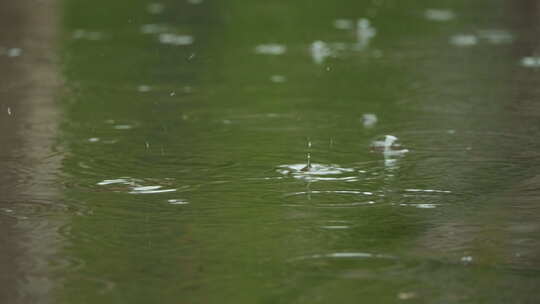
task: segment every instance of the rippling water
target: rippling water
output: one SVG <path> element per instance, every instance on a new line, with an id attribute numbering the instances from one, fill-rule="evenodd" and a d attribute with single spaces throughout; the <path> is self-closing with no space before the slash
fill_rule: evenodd
<path id="1" fill-rule="evenodd" d="M 209 1 L 63 1 L 51 7 L 50 21 L 38 19 L 26 5 L 0 5 L 30 20 L 20 31 L 0 30 L 0 66 L 6 66 L 0 90 L 0 150 L 0 227 L 5 253 L 1 253 L 0 299 L 7 303 L 365 303 L 537 303 L 540 280 L 540 187 L 540 112 L 538 82 L 538 6 L 535 1 L 391 1 Z"/>

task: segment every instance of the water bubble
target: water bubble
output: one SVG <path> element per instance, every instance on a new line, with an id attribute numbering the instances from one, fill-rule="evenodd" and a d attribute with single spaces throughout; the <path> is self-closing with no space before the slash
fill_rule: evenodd
<path id="1" fill-rule="evenodd" d="M 88 141 L 89 142 L 96 143 L 94 142 L 99 142 L 100 140 L 100 139 L 96 137 L 91 137 L 93 138 L 89 138 Z"/>

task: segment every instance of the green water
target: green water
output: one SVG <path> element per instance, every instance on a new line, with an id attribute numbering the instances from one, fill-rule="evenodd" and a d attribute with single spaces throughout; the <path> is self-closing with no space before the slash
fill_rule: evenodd
<path id="1" fill-rule="evenodd" d="M 537 68 L 522 66 L 522 57 L 535 55 L 538 45 L 534 38 L 540 24 L 528 1 L 396 1 L 235 0 L 194 3 L 170 0 L 152 4 L 146 1 L 62 0 L 60 7 L 58 72 L 63 82 L 55 94 L 61 114 L 50 154 L 61 158 L 61 165 L 52 172 L 55 194 L 41 198 L 40 193 L 31 193 L 25 208 L 10 207 L 29 234 L 40 240 L 42 223 L 56 223 L 47 231 L 49 252 L 35 251 L 21 267 L 29 270 L 40 267 L 37 276 L 48 283 L 40 299 L 52 303 L 538 303 L 540 278 L 540 187 L 540 112 Z M 373 36 L 362 44 L 355 30 L 359 18 L 368 18 Z M 310 51 L 315 41 L 322 41 L 333 53 L 317 63 Z M 389 135 L 397 137 L 401 146 L 391 151 L 372 147 Z M 181 35 L 177 46 L 159 41 L 162 33 Z M 260 54 L 257 49 L 270 43 L 280 54 Z M 434 13 L 445 20 L 429 20 L 429 9 L 445 9 Z M 20 299 L 33 292 L 32 285 L 20 289 Z M 301 171 L 309 152 L 312 170 Z M 337 29 L 333 23 L 341 18 L 344 28 L 352 24 L 352 29 Z M 374 114 L 378 120 L 370 124 L 363 115 Z"/>

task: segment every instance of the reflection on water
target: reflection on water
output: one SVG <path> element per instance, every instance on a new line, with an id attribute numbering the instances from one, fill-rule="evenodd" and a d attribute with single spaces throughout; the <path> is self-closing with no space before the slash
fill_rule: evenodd
<path id="1" fill-rule="evenodd" d="M 18 287 L 1 277 L 4 290 L 18 290 L 49 299 L 51 303 L 154 303 L 158 297 L 164 303 L 262 303 L 397 303 L 534 303 L 538 298 L 540 209 L 538 204 L 540 112 L 536 80 L 538 9 L 535 1 L 421 1 L 230 1 L 105 1 L 83 2 L 63 0 L 59 63 L 65 82 L 56 94 L 56 84 L 26 82 L 25 77 L 6 75 L 0 93 L 7 97 L 0 104 L 1 143 L 8 142 L 13 146 L 0 154 L 11 174 L 2 176 L 4 200 L 0 199 L 0 227 L 30 235 L 22 241 L 0 234 L 8 249 L 0 258 L 3 266 L 20 254 L 13 277 L 20 278 Z M 0 65 L 39 67 L 41 59 L 30 56 L 44 48 L 41 43 L 0 40 Z M 24 91 L 49 101 L 55 99 L 63 115 L 11 124 L 25 112 L 29 116 Z M 22 146 L 22 137 L 33 143 Z"/>

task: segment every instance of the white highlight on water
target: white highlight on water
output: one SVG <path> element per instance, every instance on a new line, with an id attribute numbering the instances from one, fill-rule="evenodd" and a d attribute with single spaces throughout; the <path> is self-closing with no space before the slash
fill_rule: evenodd
<path id="1" fill-rule="evenodd" d="M 163 12 L 165 7 L 164 6 L 163 4 L 159 3 L 151 3 L 147 5 L 147 11 L 151 14 L 159 14 Z"/>
<path id="2" fill-rule="evenodd" d="M 286 53 L 287 49 L 285 45 L 279 44 L 262 44 L 255 47 L 255 53 L 259 54 L 272 55 L 282 55 Z"/>
<path id="3" fill-rule="evenodd" d="M 95 40 L 100 40 L 103 38 L 103 34 L 99 32 L 95 31 L 89 31 L 82 29 L 78 29 L 73 32 L 72 37 L 74 39 L 83 39 L 97 41 Z"/>
<path id="4" fill-rule="evenodd" d="M 341 30 L 348 30 L 353 29 L 354 25 L 354 23 L 352 20 L 346 19 L 336 19 L 334 22 L 334 27 Z"/>
<path id="5" fill-rule="evenodd" d="M 171 33 L 161 33 L 158 38 L 160 43 L 167 44 L 169 44 L 179 46 L 184 46 L 193 44 L 194 40 L 193 36 L 187 35 L 179 35 Z"/>
<path id="6" fill-rule="evenodd" d="M 7 48 L 6 55 L 9 57 L 17 57 L 21 55 L 22 53 L 22 49 L 18 48 L 9 48 L 8 50 Z"/>
<path id="7" fill-rule="evenodd" d="M 140 29 L 142 33 L 147 34 L 154 34 L 166 32 L 168 29 L 168 27 L 164 25 L 156 24 L 144 24 L 146 25 L 142 25 Z"/>
<path id="8" fill-rule="evenodd" d="M 469 34 L 456 34 L 450 38 L 450 43 L 456 46 L 463 47 L 467 47 L 475 45 L 478 43 L 478 39 L 475 35 Z"/>
<path id="9" fill-rule="evenodd" d="M 532 56 L 528 56 L 530 57 L 526 57 L 522 58 L 521 63 L 521 64 L 523 67 L 532 68 L 539 68 L 540 66 L 540 57 Z"/>
<path id="10" fill-rule="evenodd" d="M 452 192 L 447 190 L 443 190 L 425 189 L 405 189 L 406 192 L 417 192 L 434 193 L 452 193 Z"/>
<path id="11" fill-rule="evenodd" d="M 496 29 L 489 29 L 487 30 L 481 30 L 477 32 L 479 37 L 484 40 L 491 44 L 505 44 L 512 43 L 514 39 L 514 37 L 511 33 L 506 30 Z"/>
<path id="12" fill-rule="evenodd" d="M 114 128 L 118 130 L 128 130 L 134 128 L 130 125 L 115 125 Z"/>
<path id="13" fill-rule="evenodd" d="M 147 85 L 139 85 L 137 88 L 138 91 L 141 92 L 149 92 L 151 89 L 151 87 Z"/>
<path id="14" fill-rule="evenodd" d="M 272 75 L 270 78 L 271 82 L 276 83 L 282 83 L 286 82 L 287 78 L 285 76 L 281 75 Z"/>
<path id="15" fill-rule="evenodd" d="M 425 18 L 432 21 L 444 22 L 449 21 L 455 18 L 455 15 L 453 11 L 448 9 L 427 9 L 424 13 Z"/>
<path id="16" fill-rule="evenodd" d="M 168 202 L 168 203 L 172 205 L 184 205 L 189 204 L 189 202 L 185 200 L 179 199 L 170 199 L 166 201 Z"/>

